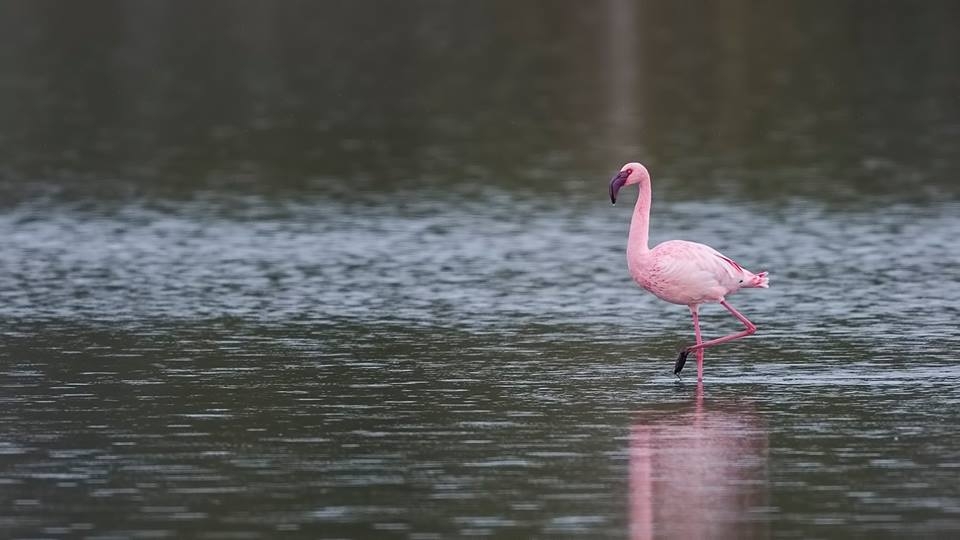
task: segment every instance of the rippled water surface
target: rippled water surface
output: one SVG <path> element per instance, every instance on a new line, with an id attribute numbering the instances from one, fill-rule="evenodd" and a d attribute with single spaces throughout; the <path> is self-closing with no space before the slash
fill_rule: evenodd
<path id="1" fill-rule="evenodd" d="M 948 537 L 960 531 L 960 247 L 958 50 L 952 3 L 866 11 L 860 4 L 764 6 L 732 1 L 711 12 L 613 1 L 604 4 L 492 2 L 461 7 L 363 2 L 342 8 L 225 3 L 217 10 L 118 1 L 83 10 L 41 3 L 4 4 L 0 24 L 12 43 L 0 57 L 0 531 L 2 537 L 417 538 L 462 537 L 739 538 Z M 653 178 L 652 242 L 681 238 L 708 243 L 751 269 L 771 271 L 771 289 L 742 291 L 729 300 L 760 327 L 755 337 L 707 351 L 704 384 L 671 375 L 676 353 L 693 336 L 687 308 L 662 303 L 630 283 L 623 255 L 634 192 L 611 208 L 605 186 L 621 162 L 649 162 Z M 719 306 L 706 306 L 701 320 L 710 338 L 738 329 Z"/>

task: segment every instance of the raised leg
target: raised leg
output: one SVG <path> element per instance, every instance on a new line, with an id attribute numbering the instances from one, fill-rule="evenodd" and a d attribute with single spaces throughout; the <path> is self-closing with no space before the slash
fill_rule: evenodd
<path id="1" fill-rule="evenodd" d="M 755 333 L 757 327 L 743 315 L 726 302 L 726 300 L 721 300 L 720 304 L 724 307 L 740 321 L 744 324 L 746 330 L 704 342 L 699 342 L 695 345 L 687 348 L 685 352 L 701 351 L 706 348 L 710 347 L 748 336 Z"/>

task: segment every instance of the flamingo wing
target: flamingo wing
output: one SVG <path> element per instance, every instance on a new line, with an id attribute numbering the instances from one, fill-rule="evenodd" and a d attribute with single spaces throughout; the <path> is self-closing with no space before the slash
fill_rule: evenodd
<path id="1" fill-rule="evenodd" d="M 669 241 L 655 247 L 650 253 L 653 264 L 649 266 L 648 275 L 653 286 L 647 288 L 663 299 L 671 302 L 688 305 L 708 301 L 718 301 L 728 294 L 740 288 L 748 272 L 733 260 L 706 245 L 687 241 Z"/>

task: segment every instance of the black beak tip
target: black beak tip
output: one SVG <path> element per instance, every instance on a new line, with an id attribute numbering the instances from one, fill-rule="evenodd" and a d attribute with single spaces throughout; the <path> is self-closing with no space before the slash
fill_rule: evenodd
<path id="1" fill-rule="evenodd" d="M 611 204 L 615 205 L 616 203 L 617 195 L 619 191 L 623 186 L 626 182 L 627 178 L 625 172 L 621 171 L 621 173 L 616 176 L 611 180 L 609 188 L 609 193 Z"/>

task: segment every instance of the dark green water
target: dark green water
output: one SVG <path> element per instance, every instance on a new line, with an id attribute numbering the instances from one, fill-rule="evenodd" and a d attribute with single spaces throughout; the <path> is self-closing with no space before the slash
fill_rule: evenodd
<path id="1" fill-rule="evenodd" d="M 119 3 L 4 2 L 0 6 L 0 536 L 14 538 L 442 538 L 466 536 L 624 538 L 749 538 L 948 537 L 960 533 L 960 255 L 960 37 L 955 3 L 794 2 L 543 2 Z M 676 351 L 693 336 L 686 308 L 661 303 L 630 283 L 623 256 L 633 192 L 614 208 L 605 197 L 609 176 L 632 159 L 647 163 L 654 177 L 652 242 L 681 237 L 710 244 L 753 270 L 771 271 L 771 289 L 744 291 L 729 300 L 761 328 L 755 337 L 707 352 L 704 387 L 671 377 Z M 702 321 L 710 338 L 737 328 L 723 309 L 707 306 Z"/>

